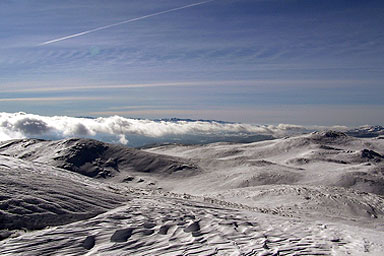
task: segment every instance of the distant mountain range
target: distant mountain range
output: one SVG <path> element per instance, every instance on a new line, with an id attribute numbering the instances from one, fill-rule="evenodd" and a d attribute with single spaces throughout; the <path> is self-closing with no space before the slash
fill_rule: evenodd
<path id="1" fill-rule="evenodd" d="M 362 126 L 357 128 L 351 129 L 345 132 L 347 134 L 354 137 L 367 138 L 373 137 L 384 136 L 384 127 L 382 126 L 376 125 L 378 126 Z"/>

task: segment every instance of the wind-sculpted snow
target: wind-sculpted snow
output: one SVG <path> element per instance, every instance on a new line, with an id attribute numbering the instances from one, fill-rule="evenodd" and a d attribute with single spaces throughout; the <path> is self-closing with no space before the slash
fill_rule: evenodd
<path id="1" fill-rule="evenodd" d="M 66 139 L 55 141 L 32 139 L 11 140 L 0 143 L 0 220 L 3 240 L 0 244 L 0 255 L 234 255 L 381 255 L 384 250 L 384 190 L 384 141 L 380 138 L 358 139 L 337 131 L 329 131 L 252 143 L 217 143 L 205 145 L 183 145 L 169 144 L 140 150 L 88 139 Z M 44 229 L 25 233 L 21 229 Z"/>
<path id="2" fill-rule="evenodd" d="M 256 213 L 190 200 L 151 196 L 133 197 L 126 205 L 90 219 L 59 227 L 31 233 L 0 243 L 0 251 L 1 255 L 110 255 L 149 255 L 153 256 L 196 255 L 346 255 L 380 255 L 384 247 L 380 232 L 342 225 L 326 224 L 319 222 L 315 223 L 296 219 L 290 219 Z"/>
<path id="3" fill-rule="evenodd" d="M 8 156 L 0 155 L 0 230 L 1 234 L 0 238 L 4 238 L 19 230 L 27 230 L 40 229 L 52 225 L 60 225 L 83 219 L 87 219 L 107 210 L 116 207 L 126 200 L 126 196 L 115 193 L 105 185 L 67 171 L 59 169 L 43 164 L 13 158 Z"/>
<path id="4" fill-rule="evenodd" d="M 238 189 L 234 189 L 213 193 L 205 196 L 216 198 L 226 201 L 236 203 L 241 203 L 253 207 L 263 207 L 284 216 L 304 217 L 312 219 L 326 219 L 330 221 L 335 220 L 347 222 L 352 221 L 361 225 L 375 227 L 380 227 L 384 222 L 384 197 L 373 194 L 351 189 L 346 189 L 341 187 L 325 186 L 293 185 L 275 185 L 268 185 L 249 187 Z"/>
<path id="5" fill-rule="evenodd" d="M 355 188 L 364 192 L 371 192 L 384 195 L 384 141 L 376 138 L 368 139 L 361 139 L 350 137 L 343 133 L 329 131 L 327 132 L 317 132 L 311 134 L 247 144 L 234 144 L 220 143 L 201 146 L 197 145 L 191 146 L 173 145 L 157 146 L 146 151 L 187 158 L 195 162 L 206 171 L 206 175 L 195 178 L 191 183 L 190 192 L 209 193 L 211 188 L 222 190 L 260 185 L 279 184 L 330 185 Z M 184 184 L 183 190 L 187 189 Z M 206 184 L 216 184 L 211 186 Z"/>

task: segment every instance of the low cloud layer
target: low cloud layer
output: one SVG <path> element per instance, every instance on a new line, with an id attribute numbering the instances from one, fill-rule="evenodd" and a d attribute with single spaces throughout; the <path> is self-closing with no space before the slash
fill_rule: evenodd
<path id="1" fill-rule="evenodd" d="M 134 119 L 117 116 L 94 118 L 79 118 L 63 116 L 55 116 L 51 117 L 22 113 L 0 113 L 0 141 L 12 139 L 25 138 L 59 139 L 70 137 L 84 137 L 93 138 L 105 141 L 126 144 L 132 146 L 141 146 L 146 144 L 170 142 L 194 143 L 219 141 L 226 137 L 243 138 L 253 136 L 271 136 L 278 137 L 309 132 L 318 129 L 324 129 L 327 127 L 307 127 L 287 124 L 271 125 L 256 125 L 236 123 L 229 123 L 213 121 L 196 121 L 172 119 L 173 120 L 158 120 Z M 342 129 L 346 127 L 332 127 Z"/>

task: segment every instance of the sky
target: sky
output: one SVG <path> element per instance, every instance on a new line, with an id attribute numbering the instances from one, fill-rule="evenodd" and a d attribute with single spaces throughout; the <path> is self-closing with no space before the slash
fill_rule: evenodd
<path id="1" fill-rule="evenodd" d="M 340 125 L 384 124 L 384 2 L 365 0 L 180 0 L 65 0 L 1 0 L 0 5 L 0 111 L 8 113 L 25 112 L 41 116 L 98 117 L 118 116 L 137 118 L 172 118 L 212 119 L 257 124 Z"/>

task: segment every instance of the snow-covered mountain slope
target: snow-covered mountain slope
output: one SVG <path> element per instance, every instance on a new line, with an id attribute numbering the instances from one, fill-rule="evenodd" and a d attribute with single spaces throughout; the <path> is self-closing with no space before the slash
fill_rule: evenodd
<path id="1" fill-rule="evenodd" d="M 107 186 L 88 178 L 62 169 L 58 169 L 44 164 L 36 163 L 2 155 L 0 155 L 0 238 L 5 238 L 20 230 L 24 229 L 28 230 L 39 229 L 52 225 L 60 225 L 83 219 L 89 218 L 113 208 L 117 207 L 127 200 L 127 196 L 117 193 Z"/>
<path id="2" fill-rule="evenodd" d="M 167 145 L 139 150 L 87 139 L 69 139 L 58 141 L 44 141 L 31 139 L 7 141 L 0 144 L 0 223 L 4 240 L 0 242 L 0 255 L 381 255 L 384 250 L 384 201 L 383 192 L 384 158 L 384 141 L 378 138 L 358 139 L 339 132 L 328 131 L 299 136 L 246 144 L 219 143 L 193 146 Z M 22 229 L 30 231 L 23 234 Z"/>
<path id="3" fill-rule="evenodd" d="M 238 144 L 218 143 L 200 146 L 167 145 L 146 149 L 151 152 L 181 157 L 193 161 L 205 171 L 182 182 L 167 181 L 161 181 L 160 185 L 169 190 L 197 195 L 202 195 L 233 202 L 240 202 L 249 206 L 265 207 L 281 215 L 294 216 L 305 216 L 316 219 L 336 219 L 348 222 L 366 223 L 372 226 L 379 226 L 383 223 L 384 183 L 384 141 L 376 138 L 366 139 L 353 138 L 343 133 L 328 131 L 299 136 L 246 144 Z"/>
<path id="4" fill-rule="evenodd" d="M 366 125 L 368 126 L 363 126 L 348 130 L 346 132 L 348 135 L 356 137 L 367 138 L 373 137 L 384 136 L 384 127 L 382 126 L 370 126 Z"/>
<path id="5" fill-rule="evenodd" d="M 163 156 L 138 150 L 121 145 L 105 143 L 90 139 L 74 139 L 76 138 L 53 141 L 49 141 L 33 139 L 28 139 L 14 140 L 0 143 L 0 153 L 12 156 L 18 158 L 35 162 L 44 163 L 57 167 L 73 171 L 90 177 L 101 178 L 110 178 L 115 177 L 123 179 L 130 173 L 136 172 L 167 175 L 192 175 L 199 171 L 198 167 L 183 159 L 181 160 L 176 157 Z"/>
<path id="6" fill-rule="evenodd" d="M 369 226 L 375 228 L 384 229 L 384 197 L 373 194 L 345 188 L 329 186 L 288 185 L 264 185 L 237 189 L 232 189 L 225 191 L 213 193 L 205 196 L 219 199 L 228 202 L 239 203 L 253 207 L 266 209 L 280 215 L 299 217 L 308 219 L 312 219 L 333 221 L 337 220 L 346 223 L 353 223 L 360 225 Z"/>
<path id="7" fill-rule="evenodd" d="M 246 144 L 237 144 L 219 143 L 204 145 L 185 146 L 181 145 L 168 145 L 151 148 L 145 151 L 167 155 L 181 157 L 198 164 L 205 172 L 190 179 L 189 190 L 185 183 L 179 188 L 172 188 L 185 192 L 197 194 L 230 189 L 272 184 L 328 185 L 352 188 L 365 192 L 369 192 L 384 195 L 384 141 L 376 138 L 368 139 L 353 138 L 343 133 L 328 131 L 298 136 Z"/>

